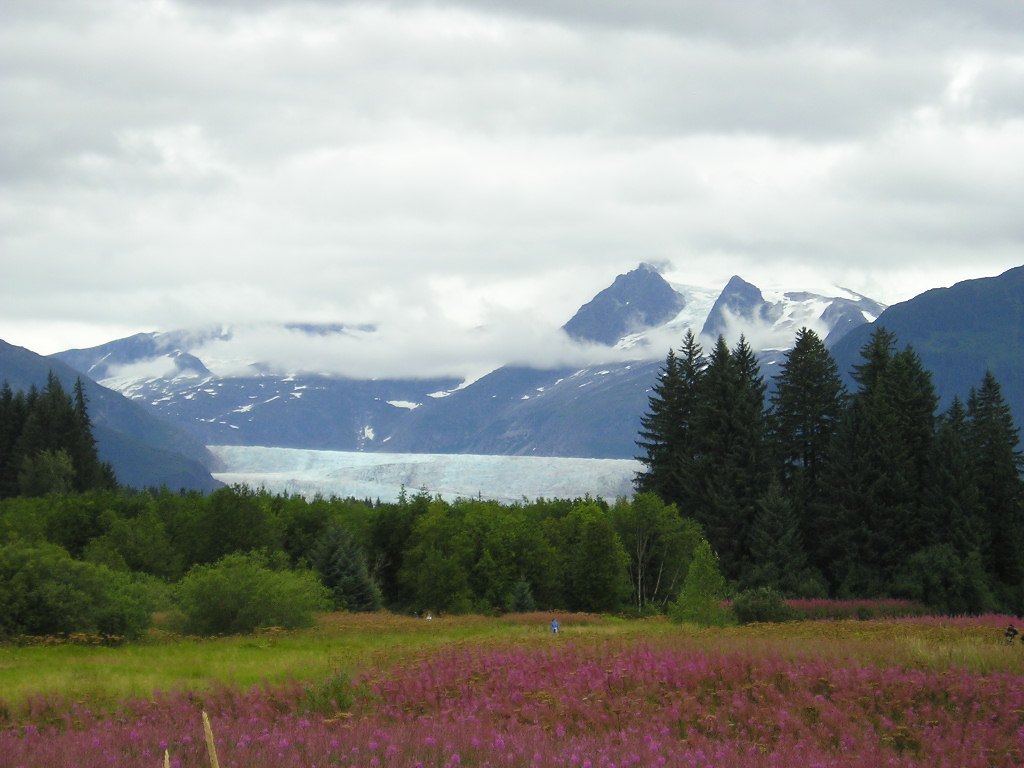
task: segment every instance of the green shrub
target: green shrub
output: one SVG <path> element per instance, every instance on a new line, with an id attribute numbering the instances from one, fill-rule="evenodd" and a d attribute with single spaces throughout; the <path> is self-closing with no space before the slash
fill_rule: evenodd
<path id="1" fill-rule="evenodd" d="M 776 623 L 797 620 L 801 618 L 800 614 L 786 603 L 781 594 L 771 587 L 759 587 L 741 592 L 733 601 L 732 608 L 740 624 L 745 624 L 757 622 L 772 622 Z"/>
<path id="2" fill-rule="evenodd" d="M 194 566 L 178 585 L 177 600 L 184 617 L 182 632 L 203 636 L 246 633 L 265 627 L 278 627 L 290 629 L 313 625 L 313 612 L 330 606 L 327 591 L 311 571 L 274 570 L 264 555 L 254 552 L 227 555 L 213 564 Z"/>
<path id="3" fill-rule="evenodd" d="M 353 687 L 348 676 L 340 672 L 336 672 L 327 678 L 306 688 L 303 701 L 305 711 L 328 716 L 349 710 L 352 706 L 354 699 Z"/>
<path id="4" fill-rule="evenodd" d="M 723 626 L 733 623 L 733 617 L 731 611 L 721 603 L 728 595 L 727 585 L 720 571 L 718 558 L 707 541 L 702 539 L 697 545 L 678 599 L 669 606 L 669 620 L 680 623 L 691 623 L 703 626 Z"/>
<path id="5" fill-rule="evenodd" d="M 63 548 L 50 544 L 31 546 L 12 544 L 0 548 L 0 638 L 10 638 L 22 635 L 57 635 L 79 633 L 91 633 L 129 638 L 137 638 L 149 625 L 151 617 L 145 589 L 133 583 L 130 576 L 93 563 L 75 561 Z"/>

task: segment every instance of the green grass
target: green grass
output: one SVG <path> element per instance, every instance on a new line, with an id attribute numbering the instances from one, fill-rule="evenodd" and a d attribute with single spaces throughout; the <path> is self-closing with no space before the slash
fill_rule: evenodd
<path id="1" fill-rule="evenodd" d="M 319 617 L 317 628 L 290 632 L 272 630 L 253 635 L 207 639 L 181 638 L 154 630 L 145 641 L 117 647 L 63 645 L 51 646 L 0 646 L 0 703 L 16 706 L 30 695 L 59 695 L 72 700 L 111 705 L 130 696 L 148 696 L 155 691 L 202 690 L 218 684 L 234 684 L 242 687 L 293 680 L 324 680 L 337 673 L 350 674 L 360 669 L 386 667 L 446 644 L 503 644 L 551 642 L 548 626 L 553 614 L 533 614 L 495 618 L 468 616 L 438 618 L 433 621 L 382 613 L 374 614 L 326 614 Z M 558 639 L 584 643 L 643 637 L 710 650 L 737 650 L 793 656 L 807 655 L 857 659 L 870 663 L 938 668 L 965 667 L 978 672 L 1001 670 L 1024 675 L 1024 647 L 1003 645 L 999 630 L 986 626 L 960 627 L 881 621 L 821 621 L 709 629 L 675 625 L 661 619 L 629 620 L 559 614 L 563 634 Z"/>
<path id="2" fill-rule="evenodd" d="M 328 614 L 321 616 L 315 629 L 295 631 L 269 630 L 258 634 L 205 639 L 175 637 L 159 631 L 151 632 L 147 640 L 118 647 L 63 645 L 33 646 L 0 646 L 0 699 L 12 703 L 34 694 L 58 694 L 75 700 L 116 701 L 126 697 L 179 689 L 203 689 L 222 682 L 244 687 L 281 681 L 322 679 L 338 671 L 349 673 L 362 667 L 392 663 L 408 655 L 443 644 L 462 642 L 487 642 L 490 637 L 511 641 L 545 635 L 550 619 L 539 615 L 518 622 L 472 616 L 441 618 L 430 621 L 381 613 L 368 615 Z M 596 616 L 575 619 L 577 633 L 588 623 L 587 633 L 607 630 Z M 573 618 L 563 619 L 563 626 L 575 626 Z"/>

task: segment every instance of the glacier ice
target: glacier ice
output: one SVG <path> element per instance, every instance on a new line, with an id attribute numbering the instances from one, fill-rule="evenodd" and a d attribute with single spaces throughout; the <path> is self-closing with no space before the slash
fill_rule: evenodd
<path id="1" fill-rule="evenodd" d="M 297 494 L 309 498 L 315 495 L 379 499 L 385 502 L 396 501 L 403 487 L 410 493 L 422 491 L 450 500 L 458 498 L 482 498 L 507 503 L 540 498 L 576 498 L 588 495 L 610 501 L 633 494 L 632 478 L 643 466 L 636 460 L 452 454 L 405 454 L 348 452 L 251 446 L 215 445 L 208 447 L 220 463 L 220 471 L 214 473 L 215 478 L 229 485 L 239 484 L 276 493 Z"/>

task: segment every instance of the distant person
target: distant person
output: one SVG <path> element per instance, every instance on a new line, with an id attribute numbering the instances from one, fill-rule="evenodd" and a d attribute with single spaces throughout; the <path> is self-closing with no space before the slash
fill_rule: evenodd
<path id="1" fill-rule="evenodd" d="M 550 628 L 551 634 L 558 634 L 560 629 L 560 625 L 556 618 L 551 623 Z"/>
<path id="2" fill-rule="evenodd" d="M 432 613 L 428 612 L 426 618 L 427 621 L 431 621 L 433 620 Z"/>

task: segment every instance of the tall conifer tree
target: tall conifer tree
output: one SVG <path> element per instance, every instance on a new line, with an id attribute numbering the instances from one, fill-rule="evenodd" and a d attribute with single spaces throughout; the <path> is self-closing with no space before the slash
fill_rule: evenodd
<path id="1" fill-rule="evenodd" d="M 1017 613 L 1024 613 L 1024 489 L 1021 478 L 1022 456 L 1018 449 L 1019 433 L 1010 410 L 1002 396 L 1000 385 L 991 371 L 987 371 L 980 387 L 972 391 L 968 403 L 968 446 L 976 466 L 976 475 L 982 511 L 985 566 L 1000 586 L 1000 597 L 1006 608 Z"/>
<path id="2" fill-rule="evenodd" d="M 923 544 L 930 545 L 949 543 L 961 558 L 972 552 L 980 552 L 982 546 L 988 544 L 982 540 L 983 527 L 981 502 L 975 465 L 969 452 L 967 413 L 961 400 L 955 396 L 950 407 L 940 419 L 924 485 L 923 502 L 925 508 L 932 511 L 931 524 L 926 531 Z"/>
<path id="3" fill-rule="evenodd" d="M 807 537 L 811 505 L 820 494 L 820 482 L 829 446 L 843 410 L 846 393 L 836 363 L 820 338 L 813 330 L 802 328 L 797 334 L 794 347 L 787 353 L 771 396 L 771 422 L 773 450 L 779 466 L 785 490 L 794 503 L 803 536 Z"/>
<path id="4" fill-rule="evenodd" d="M 691 330 L 686 332 L 678 356 L 674 350 L 669 351 L 665 364 L 649 399 L 649 411 L 641 419 L 642 428 L 638 445 L 645 453 L 637 458 L 647 469 L 636 476 L 635 483 L 638 492 L 654 492 L 667 503 L 675 503 L 685 515 L 692 499 L 693 468 L 696 446 L 694 417 L 698 399 L 698 386 L 705 367 L 703 351 Z"/>
<path id="5" fill-rule="evenodd" d="M 759 497 L 763 494 L 771 475 L 766 428 L 765 387 L 756 358 L 745 338 L 741 337 L 734 350 L 730 351 L 723 337 L 719 337 L 700 383 L 700 398 L 695 417 L 697 428 L 696 497 L 693 504 L 693 515 L 705 530 L 709 541 L 719 554 L 723 573 L 729 578 L 738 578 L 751 561 L 747 537 Z"/>
<path id="6" fill-rule="evenodd" d="M 877 328 L 861 351 L 863 362 L 854 367 L 853 376 L 860 386 L 851 399 L 829 453 L 823 495 L 816 518 L 818 550 L 815 564 L 831 575 L 833 586 L 840 595 L 885 595 L 899 569 L 919 543 L 926 520 L 921 501 L 925 467 L 931 455 L 936 398 L 929 374 L 923 369 L 916 354 L 910 348 L 894 353 L 895 337 L 884 328 Z"/>

